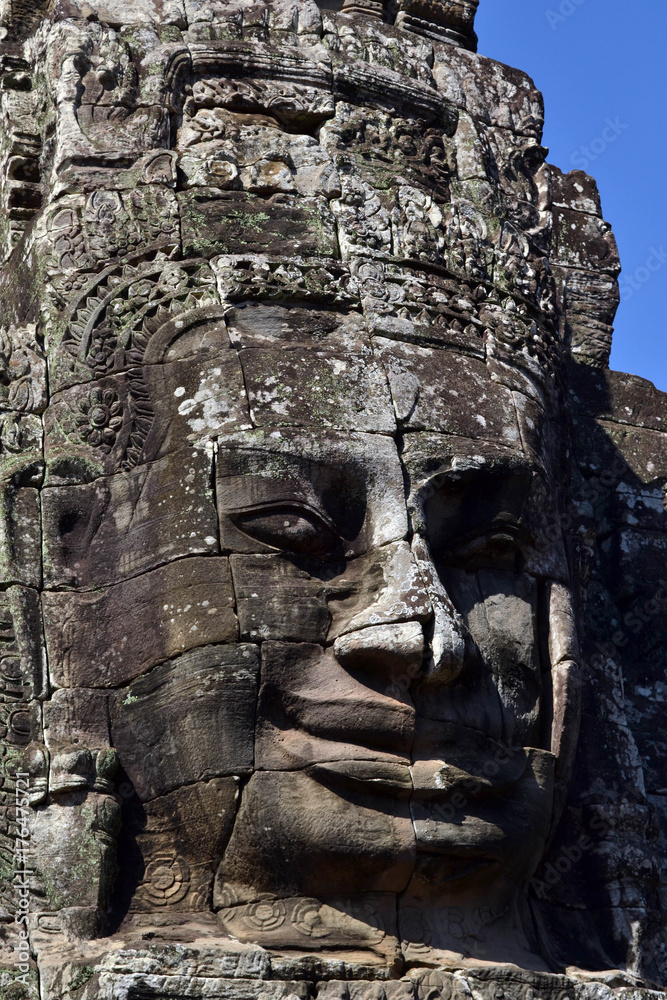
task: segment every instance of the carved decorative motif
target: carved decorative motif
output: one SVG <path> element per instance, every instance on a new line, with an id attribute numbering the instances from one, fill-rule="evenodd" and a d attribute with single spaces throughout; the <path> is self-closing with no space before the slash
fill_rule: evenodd
<path id="1" fill-rule="evenodd" d="M 78 403 L 78 407 L 81 415 L 77 419 L 80 435 L 83 440 L 94 448 L 101 448 L 108 453 L 115 442 L 118 431 L 123 422 L 122 409 L 118 396 L 111 390 L 102 390 L 98 388 L 92 390 L 88 397 Z"/>
<path id="2" fill-rule="evenodd" d="M 167 855 L 157 855 L 150 862 L 144 875 L 143 888 L 152 903 L 159 906 L 174 905 L 181 901 L 187 893 L 190 880 L 190 870 L 186 862 L 180 858 L 173 858 Z"/>

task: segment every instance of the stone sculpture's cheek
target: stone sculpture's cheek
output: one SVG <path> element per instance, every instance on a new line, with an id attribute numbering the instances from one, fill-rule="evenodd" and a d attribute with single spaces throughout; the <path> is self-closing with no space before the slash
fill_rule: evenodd
<path id="1" fill-rule="evenodd" d="M 543 671 L 549 667 L 541 661 L 537 624 L 539 612 L 539 583 L 526 574 L 503 570 L 482 569 L 472 572 L 452 568 L 442 574 L 447 590 L 468 631 L 471 648 L 465 666 L 455 683 L 438 689 L 431 684 L 426 684 L 423 710 L 431 717 L 437 716 L 476 729 L 511 746 L 539 746 L 544 735 L 540 730 L 540 703 L 543 691 Z"/>

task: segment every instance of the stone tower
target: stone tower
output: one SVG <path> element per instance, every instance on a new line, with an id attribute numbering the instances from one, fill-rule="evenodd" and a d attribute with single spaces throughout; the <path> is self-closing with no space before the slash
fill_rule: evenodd
<path id="1" fill-rule="evenodd" d="M 608 370 L 620 262 L 593 180 L 579 171 L 565 175 L 545 161 L 542 97 L 524 74 L 476 54 L 475 0 L 5 0 L 0 7 L 0 652 L 2 997 L 48 1000 L 430 1000 L 515 998 L 657 1000 L 667 977 L 665 725 L 667 404 L 650 383 Z"/>

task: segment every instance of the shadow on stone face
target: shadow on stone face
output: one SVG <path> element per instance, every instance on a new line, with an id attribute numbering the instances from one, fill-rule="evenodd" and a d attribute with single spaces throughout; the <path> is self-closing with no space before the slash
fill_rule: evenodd
<path id="1" fill-rule="evenodd" d="M 146 811 L 126 773 L 122 769 L 119 775 L 119 796 L 121 800 L 122 827 L 118 842 L 118 850 L 122 863 L 108 910 L 108 934 L 117 931 L 128 912 L 133 898 L 145 872 L 145 865 L 138 843 L 138 837 L 146 829 L 147 821 Z"/>
<path id="2" fill-rule="evenodd" d="M 664 767 L 667 702 L 662 678 L 667 668 L 667 588 L 664 490 L 667 476 L 666 396 L 641 378 L 575 364 L 569 370 L 573 452 L 571 505 L 564 524 L 570 540 L 570 554 L 579 586 L 584 694 L 581 736 L 566 808 L 547 854 L 531 883 L 532 907 L 543 950 L 558 966 L 573 964 L 592 969 L 622 967 L 634 948 L 646 954 L 646 975 L 659 981 L 665 976 L 660 907 L 660 857 L 664 858 L 667 806 Z"/>

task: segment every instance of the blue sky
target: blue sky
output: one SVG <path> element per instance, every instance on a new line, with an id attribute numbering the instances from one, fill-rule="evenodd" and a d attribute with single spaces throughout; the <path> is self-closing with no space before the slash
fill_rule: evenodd
<path id="1" fill-rule="evenodd" d="M 612 224 L 619 246 L 623 268 L 621 277 L 622 301 L 617 317 L 611 367 L 645 377 L 667 392 L 667 81 L 665 51 L 667 44 L 667 0 L 481 0 L 476 24 L 480 53 L 527 71 L 544 94 L 546 107 L 545 145 L 550 148 L 549 161 L 564 169 L 585 169 L 598 180 L 605 218 Z"/>

